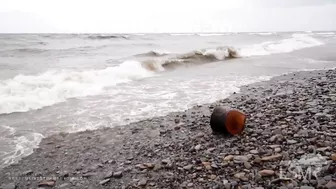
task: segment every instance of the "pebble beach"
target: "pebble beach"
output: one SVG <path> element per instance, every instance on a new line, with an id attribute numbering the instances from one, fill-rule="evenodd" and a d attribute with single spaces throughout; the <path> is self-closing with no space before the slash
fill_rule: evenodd
<path id="1" fill-rule="evenodd" d="M 43 139 L 38 148 L 30 155 L 21 159 L 18 163 L 10 165 L 0 171 L 0 189 L 63 188 L 67 189 L 140 188 L 171 188 L 224 189 L 239 188 L 243 189 L 258 188 L 287 188 L 310 189 L 317 188 L 336 189 L 336 70 L 321 70 L 315 71 L 295 72 L 273 78 L 269 81 L 243 86 L 239 92 L 215 103 L 199 105 L 182 112 L 174 112 L 167 115 L 132 123 L 121 127 L 103 128 L 97 130 L 74 133 L 61 133 Z M 242 135 L 232 137 L 213 134 L 209 125 L 211 112 L 216 106 L 226 106 L 240 110 L 247 115 L 246 127 Z"/>

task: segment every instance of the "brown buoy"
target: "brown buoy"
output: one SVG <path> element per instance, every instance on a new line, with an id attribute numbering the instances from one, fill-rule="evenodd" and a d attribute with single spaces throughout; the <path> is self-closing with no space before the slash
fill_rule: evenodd
<path id="1" fill-rule="evenodd" d="M 212 130 L 216 133 L 220 133 L 230 135 L 237 135 L 242 133 L 245 127 L 246 118 L 245 114 L 237 110 L 231 109 L 227 107 L 216 107 L 213 112 L 210 119 L 210 123 Z"/>

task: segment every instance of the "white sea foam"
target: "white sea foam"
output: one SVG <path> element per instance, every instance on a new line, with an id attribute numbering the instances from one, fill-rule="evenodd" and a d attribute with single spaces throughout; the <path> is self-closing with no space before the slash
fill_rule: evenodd
<path id="1" fill-rule="evenodd" d="M 260 33 L 248 33 L 251 35 L 271 35 L 275 33 L 270 32 L 262 32 Z"/>
<path id="2" fill-rule="evenodd" d="M 170 64 L 170 61 L 177 62 L 181 60 L 177 59 L 168 61 L 162 60 L 150 60 L 145 62 L 129 61 L 124 62 L 118 66 L 108 68 L 99 70 L 77 71 L 50 71 L 37 75 L 18 75 L 11 79 L 0 81 L 0 114 L 16 112 L 24 112 L 41 108 L 65 101 L 70 98 L 81 97 L 102 94 L 106 88 L 122 83 L 129 82 L 141 78 L 153 76 L 155 71 L 162 71 L 162 64 Z M 243 57 L 267 55 L 279 53 L 285 53 L 300 49 L 322 45 L 323 43 L 306 34 L 293 34 L 291 38 L 285 39 L 278 41 L 271 41 L 244 47 L 237 50 L 238 54 L 234 57 Z M 203 59 L 208 58 L 210 62 L 214 56 L 218 60 L 222 60 L 228 57 L 228 48 L 218 48 L 216 49 L 208 49 L 197 54 L 191 54 L 190 57 L 183 56 L 184 60 L 199 60 L 199 56 L 203 55 Z"/>
<path id="3" fill-rule="evenodd" d="M 172 33 L 168 35 L 175 36 L 192 36 L 196 34 L 190 33 Z"/>
<path id="4" fill-rule="evenodd" d="M 39 144 L 44 137 L 42 134 L 38 133 L 30 133 L 25 135 L 12 138 L 7 138 L 10 143 L 9 145 L 13 145 L 13 149 L 12 151 L 4 152 L 0 157 L 0 166 L 5 166 L 13 163 L 19 160 L 21 157 L 26 156 L 32 153 L 34 148 L 38 147 Z"/>
<path id="5" fill-rule="evenodd" d="M 115 67 L 110 67 L 101 70 L 77 71 L 56 71 L 58 72 L 51 71 L 43 73 L 39 75 L 18 75 L 14 78 L 3 81 L 0 81 L 0 114 L 16 112 L 23 112 L 35 109 L 39 109 L 43 107 L 52 105 L 56 103 L 62 102 L 69 98 L 96 95 L 102 93 L 106 87 L 114 86 L 119 83 L 123 83 L 142 78 L 151 76 L 155 74 L 142 67 L 140 63 L 136 61 L 127 61 Z"/>
<path id="6" fill-rule="evenodd" d="M 225 36 L 230 34 L 224 33 L 200 33 L 196 35 L 204 37 L 215 36 Z"/>
<path id="7" fill-rule="evenodd" d="M 263 42 L 263 43 L 245 47 L 240 50 L 240 55 L 244 57 L 253 56 L 258 56 L 274 54 L 281 53 L 287 53 L 296 50 L 312 47 L 316 46 L 323 45 L 323 43 L 316 39 L 306 34 L 293 34 L 291 38 L 285 39 L 278 41 L 273 41 Z"/>
<path id="8" fill-rule="evenodd" d="M 5 125 L 1 126 L 0 127 L 0 136 L 6 136 L 13 135 L 15 132 L 16 131 L 15 128 Z"/>
<path id="9" fill-rule="evenodd" d="M 314 33 L 317 35 L 335 35 L 335 33 L 333 32 L 322 32 L 318 33 Z"/>

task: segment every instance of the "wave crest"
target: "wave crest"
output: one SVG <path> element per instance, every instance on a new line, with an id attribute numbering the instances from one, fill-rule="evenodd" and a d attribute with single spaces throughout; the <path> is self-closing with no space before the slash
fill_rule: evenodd
<path id="1" fill-rule="evenodd" d="M 134 56 L 141 57 L 159 57 L 164 56 L 170 54 L 169 52 L 163 51 L 151 50 L 153 51 L 149 51 L 149 52 L 136 55 Z"/>
<path id="2" fill-rule="evenodd" d="M 102 39 L 128 39 L 129 37 L 130 36 L 122 35 L 92 35 L 88 36 L 89 39 L 93 39 L 97 40 Z"/>
<path id="3" fill-rule="evenodd" d="M 201 64 L 225 60 L 225 59 L 240 58 L 240 56 L 237 50 L 232 47 L 219 47 L 215 49 L 207 49 L 199 50 L 184 54 L 178 55 L 174 57 L 171 57 L 167 59 L 160 59 L 146 60 L 141 62 L 141 65 L 146 69 L 152 71 L 163 71 L 163 70 L 176 68 L 182 66 L 187 66 L 197 64 Z"/>
<path id="4" fill-rule="evenodd" d="M 114 86 L 120 83 L 124 83 L 143 78 L 152 76 L 154 74 L 148 70 L 143 68 L 139 62 L 135 61 L 126 61 L 118 66 L 110 67 L 100 70 L 74 71 L 51 71 L 38 75 L 18 75 L 14 78 L 3 81 L 0 81 L 0 114 L 6 114 L 16 112 L 24 112 L 38 109 L 58 103 L 63 102 L 69 98 L 89 96 L 101 94 L 107 87 Z"/>

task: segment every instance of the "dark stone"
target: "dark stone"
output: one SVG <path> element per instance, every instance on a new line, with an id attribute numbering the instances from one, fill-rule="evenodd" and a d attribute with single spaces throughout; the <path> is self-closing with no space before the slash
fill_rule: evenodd
<path id="1" fill-rule="evenodd" d="M 300 189 L 316 189 L 314 187 L 308 186 L 301 186 Z"/>
<path id="2" fill-rule="evenodd" d="M 183 169 L 186 170 L 191 170 L 193 166 L 194 165 L 186 165 L 188 166 L 184 166 Z"/>
<path id="3" fill-rule="evenodd" d="M 55 185 L 56 181 L 52 180 L 42 180 L 44 181 L 40 181 L 38 184 L 39 187 L 53 187 Z"/>
<path id="4" fill-rule="evenodd" d="M 101 180 L 99 183 L 100 185 L 104 185 L 110 181 L 110 179 L 103 179 L 105 180 Z"/>
<path id="5" fill-rule="evenodd" d="M 138 183 L 139 186 L 146 186 L 147 184 L 147 179 L 141 179 Z"/>
<path id="6" fill-rule="evenodd" d="M 84 178 L 92 177 L 97 175 L 97 173 L 96 173 L 88 172 L 90 173 L 86 173 L 82 175 Z"/>
<path id="7" fill-rule="evenodd" d="M 114 172 L 113 175 L 114 178 L 122 178 L 123 174 L 122 171 L 117 171 L 119 172 Z"/>
<path id="8" fill-rule="evenodd" d="M 113 175 L 113 171 L 109 171 L 111 172 L 107 172 L 104 177 L 104 179 L 111 178 Z"/>

